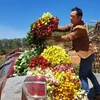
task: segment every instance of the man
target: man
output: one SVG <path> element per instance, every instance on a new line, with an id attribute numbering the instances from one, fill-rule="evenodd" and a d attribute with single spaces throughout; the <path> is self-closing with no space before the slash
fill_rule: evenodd
<path id="1" fill-rule="evenodd" d="M 89 42 L 89 38 L 87 33 L 86 28 L 83 21 L 82 22 L 82 18 L 83 14 L 81 9 L 77 7 L 76 7 L 72 9 L 71 12 L 70 16 L 71 24 L 70 24 L 66 26 L 58 26 L 58 29 L 55 31 L 61 32 L 65 32 L 70 31 L 70 33 L 69 34 L 56 38 L 58 37 L 48 37 L 48 39 L 53 39 L 57 41 L 63 41 L 67 42 L 72 41 L 73 51 L 74 49 L 81 58 L 80 64 L 79 75 L 81 81 L 82 87 L 86 92 L 88 96 L 89 90 L 88 82 L 87 78 L 89 78 L 91 81 L 94 87 L 96 96 L 96 100 L 100 100 L 100 86 L 96 78 L 92 72 L 92 62 L 94 58 L 94 52 L 92 44 Z"/>

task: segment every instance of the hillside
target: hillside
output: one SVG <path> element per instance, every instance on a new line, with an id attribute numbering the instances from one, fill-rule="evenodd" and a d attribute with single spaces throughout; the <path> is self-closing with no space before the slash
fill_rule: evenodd
<path id="1" fill-rule="evenodd" d="M 1 56 L 3 55 L 0 55 L 0 65 L 2 65 L 5 61 L 5 55 Z"/>

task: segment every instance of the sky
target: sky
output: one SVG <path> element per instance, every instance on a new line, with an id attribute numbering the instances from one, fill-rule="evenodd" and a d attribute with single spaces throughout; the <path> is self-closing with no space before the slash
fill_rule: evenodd
<path id="1" fill-rule="evenodd" d="M 49 12 L 55 17 L 57 16 L 59 19 L 59 25 L 61 26 L 66 25 L 70 23 L 70 18 L 69 20 L 70 13 L 72 8 L 77 7 L 81 8 L 83 12 L 83 18 L 84 22 L 90 25 L 93 25 L 93 23 L 90 23 L 90 20 L 100 20 L 100 0 L 0 0 L 0 39 L 8 39 L 21 38 L 25 38 L 29 29 L 30 29 L 30 24 L 34 22 L 40 17 L 41 17 L 43 13 L 48 12 Z"/>

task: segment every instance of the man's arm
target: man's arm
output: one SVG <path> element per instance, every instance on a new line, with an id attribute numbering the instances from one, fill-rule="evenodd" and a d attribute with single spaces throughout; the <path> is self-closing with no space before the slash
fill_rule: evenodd
<path id="1" fill-rule="evenodd" d="M 85 27 L 80 25 L 76 26 L 73 30 L 74 31 L 70 33 L 61 37 L 63 39 L 67 42 L 72 41 L 83 36 L 87 35 L 87 32 Z"/>
<path id="2" fill-rule="evenodd" d="M 79 27 L 75 27 L 73 31 L 73 32 L 70 33 L 66 35 L 62 36 L 51 36 L 46 39 L 48 39 L 58 41 L 67 42 L 72 41 L 85 35 L 87 35 L 87 33 L 86 28 L 82 26 L 77 26 Z"/>
<path id="3" fill-rule="evenodd" d="M 66 40 L 62 38 L 60 37 L 62 36 L 51 36 L 44 38 L 47 40 L 53 40 L 62 42 L 66 42 Z"/>
<path id="4" fill-rule="evenodd" d="M 61 32 L 65 32 L 70 31 L 71 25 L 70 23 L 69 25 L 63 26 L 58 26 L 58 28 L 54 31 Z"/>

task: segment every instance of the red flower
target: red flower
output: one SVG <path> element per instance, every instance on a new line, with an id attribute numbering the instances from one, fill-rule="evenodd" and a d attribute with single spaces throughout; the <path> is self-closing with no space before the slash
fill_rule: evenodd
<path id="1" fill-rule="evenodd" d="M 35 61 L 35 58 L 31 58 L 31 61 Z"/>
<path id="2" fill-rule="evenodd" d="M 43 59 L 43 56 L 38 56 L 39 59 Z"/>
<path id="3" fill-rule="evenodd" d="M 35 64 L 32 64 L 32 67 L 35 67 Z"/>
<path id="4" fill-rule="evenodd" d="M 30 36 L 33 36 L 32 32 L 31 34 L 30 32 Z"/>
<path id="5" fill-rule="evenodd" d="M 47 68 L 43 65 L 41 65 L 39 66 L 43 69 Z"/>

